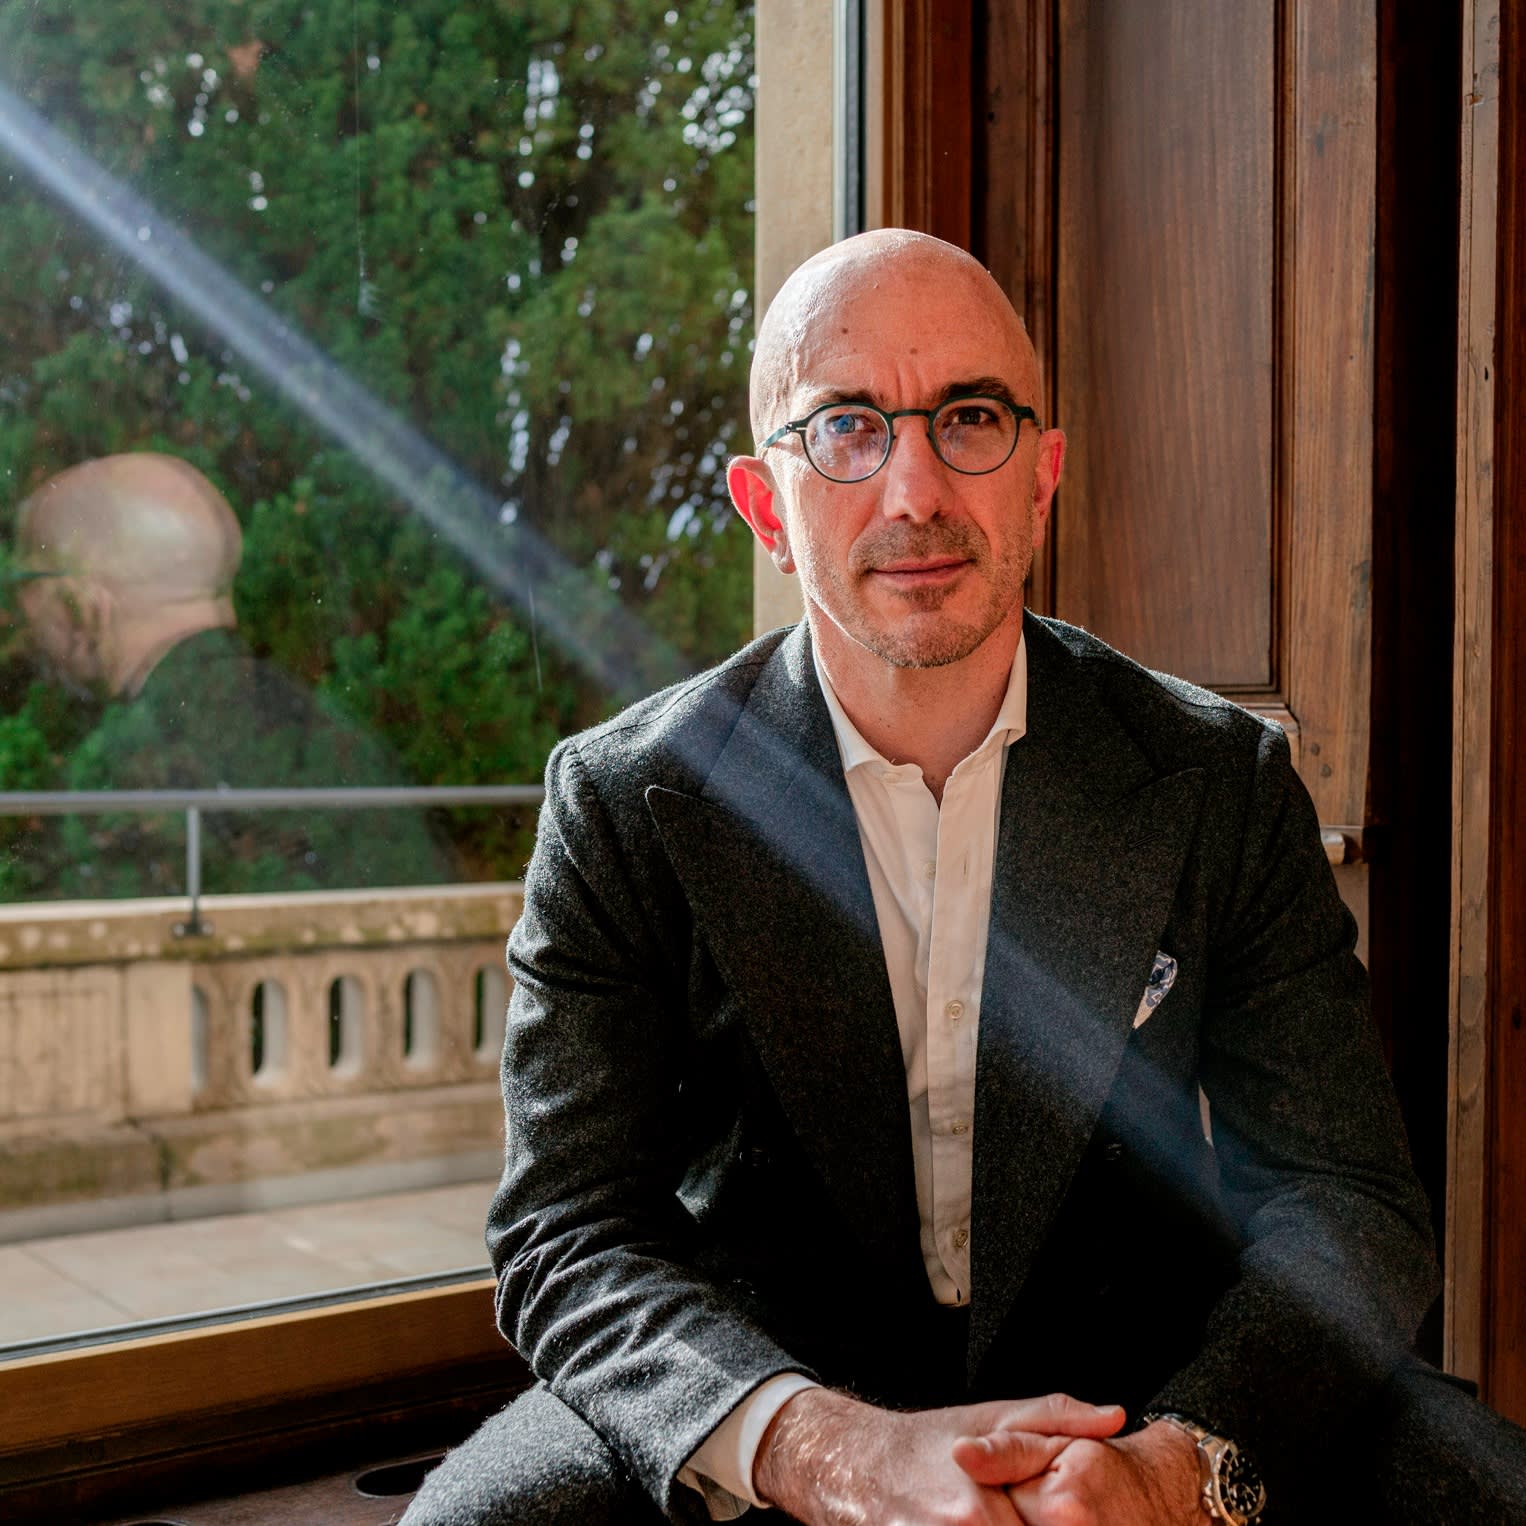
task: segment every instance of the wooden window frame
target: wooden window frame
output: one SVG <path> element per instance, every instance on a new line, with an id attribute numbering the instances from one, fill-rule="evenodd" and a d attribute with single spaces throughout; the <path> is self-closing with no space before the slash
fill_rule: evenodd
<path id="1" fill-rule="evenodd" d="M 371 1441 L 402 1429 L 404 1450 L 413 1448 L 413 1426 L 383 1423 L 390 1417 L 408 1422 L 442 1406 L 465 1415 L 444 1437 L 452 1441 L 530 1381 L 528 1370 L 495 1328 L 493 1278 L 476 1277 L 441 1287 L 392 1292 L 287 1312 L 275 1312 L 0 1362 L 0 1410 L 8 1419 L 0 1438 L 0 1515 L 19 1509 L 22 1518 L 62 1517 L 84 1510 L 124 1509 L 152 1492 L 162 1496 L 201 1486 L 215 1491 L 244 1476 L 265 1483 L 281 1464 L 296 1468 L 315 1447 L 328 1454 L 348 1427 Z"/>
<path id="2" fill-rule="evenodd" d="M 1526 434 L 1521 418 L 1526 392 L 1526 139 L 1526 0 L 1467 0 L 1463 7 L 1463 138 L 1458 360 L 1456 620 L 1454 639 L 1453 897 L 1445 1302 L 1447 1365 L 1479 1382 L 1483 1397 L 1516 1423 L 1526 1423 L 1526 1057 L 1526 798 L 1518 761 L 1526 739 Z"/>

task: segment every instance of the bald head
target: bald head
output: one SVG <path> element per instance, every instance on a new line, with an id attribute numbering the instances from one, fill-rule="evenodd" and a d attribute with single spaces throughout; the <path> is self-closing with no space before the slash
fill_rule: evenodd
<path id="1" fill-rule="evenodd" d="M 52 575 L 30 583 L 22 601 L 39 648 L 64 677 L 117 691 L 134 687 L 169 646 L 197 630 L 235 624 L 230 592 L 241 556 L 242 538 L 237 519 L 224 497 L 205 476 L 176 457 L 148 452 L 110 456 L 82 463 L 54 475 L 23 502 L 18 513 L 17 550 L 28 570 Z"/>
<path id="2" fill-rule="evenodd" d="M 176 457 L 148 452 L 103 457 L 66 469 L 45 482 L 19 507 L 18 548 L 31 569 L 102 579 L 126 599 L 155 601 L 214 598 L 229 595 L 241 555 L 241 531 L 231 507 L 206 477 Z"/>
<path id="3" fill-rule="evenodd" d="M 970 253 L 929 235 L 902 228 L 870 231 L 827 247 L 798 267 L 783 284 L 759 326 L 751 374 L 750 407 L 755 439 L 762 440 L 790 416 L 791 400 L 816 379 L 809 373 L 824 355 L 859 346 L 893 350 L 896 313 L 909 301 L 923 308 L 975 306 L 988 321 L 989 374 L 1005 381 L 1017 398 L 1036 404 L 1039 384 L 1036 358 L 1023 323 L 996 282 Z M 892 358 L 873 353 L 872 360 Z"/>

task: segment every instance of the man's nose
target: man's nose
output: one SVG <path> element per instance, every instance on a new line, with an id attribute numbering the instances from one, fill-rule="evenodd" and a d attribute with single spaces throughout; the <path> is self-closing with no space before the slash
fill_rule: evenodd
<path id="1" fill-rule="evenodd" d="M 890 455 L 879 475 L 885 478 L 880 506 L 886 515 L 924 521 L 944 511 L 947 506 L 949 470 L 933 449 L 930 419 L 912 416 L 894 419 Z"/>

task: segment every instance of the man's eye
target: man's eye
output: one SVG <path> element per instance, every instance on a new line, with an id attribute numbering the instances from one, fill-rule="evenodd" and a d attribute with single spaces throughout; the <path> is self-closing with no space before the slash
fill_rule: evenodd
<path id="1" fill-rule="evenodd" d="M 973 429 L 990 426 L 999 422 L 999 417 L 995 410 L 988 405 L 979 403 L 960 403 L 947 409 L 940 420 L 945 428 Z"/>
<path id="2" fill-rule="evenodd" d="M 823 434 L 839 438 L 862 432 L 869 428 L 871 421 L 869 417 L 861 413 L 853 412 L 844 412 L 823 416 L 819 426 Z"/>

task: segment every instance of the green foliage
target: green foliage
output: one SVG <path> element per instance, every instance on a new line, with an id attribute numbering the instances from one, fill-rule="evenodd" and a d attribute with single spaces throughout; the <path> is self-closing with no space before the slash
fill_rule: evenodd
<path id="1" fill-rule="evenodd" d="M 361 0 L 340 7 L 285 0 L 82 0 L 63 8 L 0 0 L 0 81 L 182 230 L 268 308 L 441 448 L 503 511 L 479 529 L 490 550 L 512 557 L 515 534 L 530 528 L 698 667 L 732 649 L 746 633 L 750 555 L 724 495 L 725 456 L 746 437 L 745 375 L 752 320 L 752 12 L 745 0 Z M 535 782 L 553 739 L 613 704 L 556 648 L 515 591 L 495 587 L 377 478 L 284 399 L 251 361 L 195 325 L 179 299 L 71 219 L 46 188 L 16 173 L 0 182 L 0 543 L 8 544 L 15 504 L 55 472 L 82 459 L 131 449 L 173 452 L 205 472 L 232 502 L 245 534 L 235 598 L 242 638 L 422 783 Z M 126 720 L 59 697 L 0 633 L 0 683 L 10 698 L 0 730 L 0 789 L 125 786 Z M 56 894 L 73 884 L 93 838 L 0 822 L 0 896 Z M 455 816 L 456 845 L 473 874 L 517 873 L 530 840 L 528 820 L 473 811 Z M 265 887 L 272 871 L 251 861 L 229 886 Z"/>

